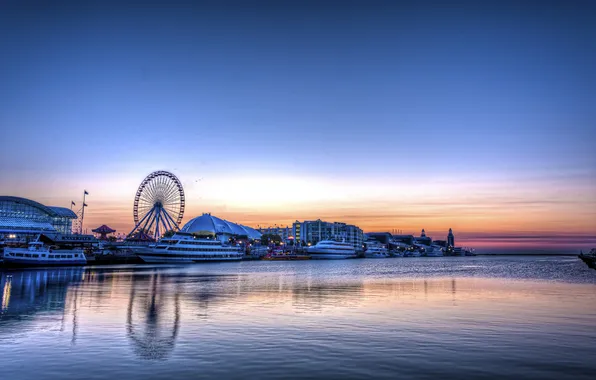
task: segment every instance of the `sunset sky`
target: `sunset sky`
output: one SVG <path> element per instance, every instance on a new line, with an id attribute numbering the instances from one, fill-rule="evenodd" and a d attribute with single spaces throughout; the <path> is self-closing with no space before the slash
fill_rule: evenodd
<path id="1" fill-rule="evenodd" d="M 186 193 L 185 221 L 204 212 L 251 226 L 286 225 L 297 219 L 320 219 L 353 223 L 368 231 L 400 230 L 418 234 L 423 227 L 435 238 L 443 238 L 450 226 L 463 241 L 478 245 L 576 247 L 596 246 L 596 14 L 590 1 L 528 2 L 402 2 L 398 1 L 324 2 L 190 2 L 164 6 L 154 2 L 51 2 L 8 1 L 0 5 L 0 125 L 3 145 L 0 151 L 0 195 L 22 196 L 50 205 L 70 207 L 70 201 L 81 202 L 83 188 L 90 192 L 84 225 L 92 229 L 104 223 L 126 234 L 133 226 L 132 205 L 136 189 L 145 176 L 156 170 L 169 170 L 181 179 Z"/>

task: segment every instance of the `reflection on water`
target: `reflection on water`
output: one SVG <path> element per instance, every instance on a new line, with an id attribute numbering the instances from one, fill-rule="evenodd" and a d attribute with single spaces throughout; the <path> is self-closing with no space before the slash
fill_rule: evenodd
<path id="1" fill-rule="evenodd" d="M 451 276 L 448 261 L 436 261 L 442 269 L 439 274 L 420 276 L 429 260 L 363 260 L 327 263 L 230 263 L 184 267 L 146 267 L 65 268 L 0 272 L 0 347 L 7 361 L 0 373 L 16 378 L 34 378 L 43 372 L 46 378 L 77 378 L 91 370 L 99 379 L 124 373 L 127 378 L 192 377 L 200 372 L 204 377 L 340 377 L 344 378 L 381 377 L 481 377 L 508 376 L 535 378 L 588 377 L 596 366 L 582 357 L 596 354 L 595 342 L 596 304 L 595 286 L 585 271 L 557 283 L 549 279 L 520 281 L 518 265 L 528 269 L 528 261 L 496 260 L 454 261 Z M 515 273 L 514 277 L 461 276 L 463 265 L 471 265 L 479 272 Z M 554 258 L 540 269 L 541 273 L 557 272 L 563 265 Z M 573 274 L 572 263 L 564 262 L 568 272 Z"/>
<path id="2" fill-rule="evenodd" d="M 127 311 L 127 336 L 132 341 L 135 353 L 145 359 L 164 359 L 170 354 L 174 347 L 180 325 L 180 295 L 179 286 L 175 287 L 173 298 L 167 293 L 167 284 L 158 274 L 154 273 L 149 275 L 134 276 L 130 287 L 131 291 Z"/>

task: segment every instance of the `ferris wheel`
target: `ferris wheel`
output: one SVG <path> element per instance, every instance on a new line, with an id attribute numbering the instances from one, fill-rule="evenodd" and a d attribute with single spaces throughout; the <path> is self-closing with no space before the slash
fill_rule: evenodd
<path id="1" fill-rule="evenodd" d="M 178 230 L 183 217 L 185 205 L 185 197 L 182 185 L 178 178 L 172 173 L 165 171 L 156 171 L 147 176 L 140 185 L 135 195 L 133 211 L 135 226 L 129 235 L 129 237 L 136 233 L 157 240 L 167 231 L 172 230 Z"/>

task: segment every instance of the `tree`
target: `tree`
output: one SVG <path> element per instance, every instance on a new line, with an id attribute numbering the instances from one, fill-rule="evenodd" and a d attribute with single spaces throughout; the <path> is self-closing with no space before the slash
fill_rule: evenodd
<path id="1" fill-rule="evenodd" d="M 173 236 L 175 233 L 175 231 L 173 230 L 169 230 L 167 231 L 163 234 L 164 239 L 165 238 L 168 238 Z"/>
<path id="2" fill-rule="evenodd" d="M 278 245 L 280 244 L 282 240 L 280 236 L 275 234 L 263 234 L 261 237 L 261 242 L 263 245 L 267 245 L 271 243 Z"/>
<path id="3" fill-rule="evenodd" d="M 210 239 L 215 237 L 214 234 L 210 233 L 206 232 L 208 233 L 192 233 L 193 236 L 200 239 L 205 239 L 209 238 Z"/>

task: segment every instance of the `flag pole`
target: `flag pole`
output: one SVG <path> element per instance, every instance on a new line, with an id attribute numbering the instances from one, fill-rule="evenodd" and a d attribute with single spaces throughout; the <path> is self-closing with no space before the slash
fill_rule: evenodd
<path id="1" fill-rule="evenodd" d="M 83 201 L 81 217 L 80 229 L 79 234 L 82 234 L 83 230 L 84 212 L 86 205 L 85 200 L 86 196 L 88 193 L 85 189 L 84 192 Z"/>

